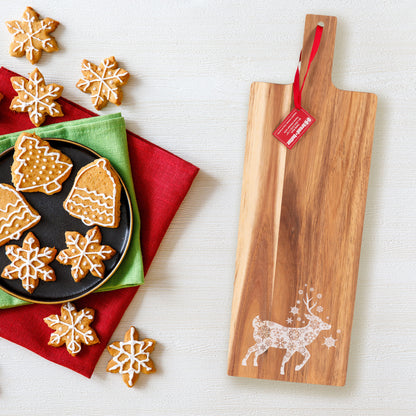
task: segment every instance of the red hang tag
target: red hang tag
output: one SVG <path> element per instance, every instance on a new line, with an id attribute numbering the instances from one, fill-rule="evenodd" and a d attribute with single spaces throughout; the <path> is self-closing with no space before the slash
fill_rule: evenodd
<path id="1" fill-rule="evenodd" d="M 297 143 L 302 136 L 311 126 L 315 122 L 315 118 L 311 116 L 308 112 L 301 107 L 301 96 L 311 64 L 318 50 L 322 35 L 323 27 L 322 25 L 318 24 L 315 31 L 315 35 L 307 69 L 301 87 L 300 86 L 300 73 L 299 69 L 301 61 L 302 51 L 299 58 L 299 63 L 295 75 L 293 86 L 294 101 L 295 107 L 276 129 L 272 135 L 290 149 Z"/>
<path id="2" fill-rule="evenodd" d="M 302 136 L 311 126 L 315 122 L 315 118 L 313 117 L 307 112 L 302 108 L 298 109 L 294 108 L 284 120 L 273 133 L 274 138 L 275 137 L 287 147 L 290 149 L 295 145 Z"/>

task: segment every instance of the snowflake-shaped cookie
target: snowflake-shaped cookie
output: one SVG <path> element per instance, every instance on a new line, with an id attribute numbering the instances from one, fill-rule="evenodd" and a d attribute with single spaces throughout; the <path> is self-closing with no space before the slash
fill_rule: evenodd
<path id="1" fill-rule="evenodd" d="M 115 342 L 109 345 L 107 348 L 112 357 L 107 366 L 107 371 L 114 373 L 121 373 L 123 380 L 128 387 L 133 387 L 138 378 L 140 373 L 150 374 L 156 371 L 153 361 L 150 358 L 150 354 L 154 349 L 156 341 L 149 339 L 145 339 L 139 342 L 139 335 L 136 329 L 133 326 L 125 333 L 124 342 Z"/>
<path id="2" fill-rule="evenodd" d="M 54 102 L 62 95 L 63 87 L 54 83 L 46 85 L 44 78 L 40 71 L 36 68 L 29 76 L 28 80 L 23 77 L 11 77 L 12 88 L 19 94 L 11 101 L 10 109 L 17 112 L 28 112 L 31 122 L 38 127 L 43 123 L 47 114 L 53 117 L 61 117 L 63 114 L 60 104 Z"/>
<path id="3" fill-rule="evenodd" d="M 51 335 L 48 344 L 55 347 L 60 347 L 65 343 L 68 352 L 73 356 L 80 352 L 82 343 L 86 345 L 92 345 L 100 342 L 97 335 L 90 325 L 94 318 L 95 311 L 90 308 L 86 308 L 82 309 L 78 312 L 72 303 L 68 302 L 61 306 L 61 316 L 55 315 L 51 315 L 45 318 L 44 321 L 50 328 L 56 330 Z"/>
<path id="4" fill-rule="evenodd" d="M 111 258 L 117 253 L 114 249 L 107 245 L 101 245 L 102 236 L 99 228 L 96 226 L 87 232 L 85 237 L 79 233 L 74 231 L 65 233 L 66 243 L 68 248 L 60 252 L 56 258 L 61 264 L 72 266 L 71 270 L 71 274 L 75 282 L 77 282 L 84 278 L 90 270 L 92 275 L 100 278 L 104 277 L 105 268 L 103 261 Z"/>
<path id="5" fill-rule="evenodd" d="M 83 60 L 82 65 L 82 72 L 84 76 L 77 82 L 76 87 L 82 91 L 91 94 L 92 103 L 98 111 L 103 108 L 109 101 L 117 105 L 121 105 L 123 93 L 122 93 L 121 86 L 125 85 L 129 78 L 129 73 L 123 69 L 119 68 L 116 60 L 113 55 L 112 57 L 105 59 L 98 67 L 87 60 Z"/>
<path id="6" fill-rule="evenodd" d="M 48 265 L 55 257 L 57 249 L 48 247 L 40 248 L 40 243 L 33 233 L 29 232 L 25 238 L 22 247 L 15 245 L 7 245 L 5 250 L 7 257 L 13 262 L 6 266 L 3 270 L 1 277 L 11 280 L 21 279 L 24 289 L 31 293 L 35 290 L 39 283 L 39 279 L 46 281 L 56 281 L 55 271 Z"/>
<path id="7" fill-rule="evenodd" d="M 34 65 L 40 58 L 43 50 L 47 52 L 53 52 L 59 50 L 56 40 L 48 34 L 52 32 L 58 27 L 59 22 L 48 18 L 39 21 L 39 14 L 30 7 L 27 7 L 24 13 L 21 21 L 17 20 L 5 22 L 8 30 L 14 37 L 9 50 L 11 56 L 21 57 L 26 54 L 26 58 Z"/>

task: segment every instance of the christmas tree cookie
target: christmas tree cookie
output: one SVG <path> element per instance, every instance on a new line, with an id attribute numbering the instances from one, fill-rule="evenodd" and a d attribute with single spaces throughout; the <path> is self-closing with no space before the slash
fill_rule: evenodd
<path id="1" fill-rule="evenodd" d="M 14 159 L 11 170 L 13 183 L 18 191 L 29 192 L 42 192 L 49 195 L 62 191 L 62 184 L 69 176 L 73 167 L 71 159 L 58 150 L 52 148 L 48 142 L 41 139 L 34 134 L 24 133 L 20 135 L 15 144 Z"/>
<path id="2" fill-rule="evenodd" d="M 82 220 L 87 226 L 98 225 L 109 228 L 116 228 L 119 226 L 120 212 L 120 202 L 121 184 L 117 174 L 107 159 L 100 158 L 83 167 L 78 173 L 74 182 L 73 187 L 63 204 L 65 210 L 71 215 Z"/>
<path id="3" fill-rule="evenodd" d="M 23 196 L 10 185 L 2 183 L 0 183 L 0 247 L 11 240 L 19 239 L 23 232 L 37 224 L 40 221 L 41 217 L 28 203 Z"/>

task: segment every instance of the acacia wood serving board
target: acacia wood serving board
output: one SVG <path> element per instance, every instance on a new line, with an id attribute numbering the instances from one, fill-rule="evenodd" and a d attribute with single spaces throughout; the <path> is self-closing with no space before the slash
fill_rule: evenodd
<path id="1" fill-rule="evenodd" d="M 293 86 L 254 82 L 251 87 L 242 192 L 229 351 L 228 375 L 331 385 L 345 384 L 367 190 L 377 99 L 375 94 L 339 90 L 332 83 L 331 77 L 336 28 L 336 17 L 306 15 L 301 71 L 301 81 L 305 74 L 317 23 L 324 23 L 321 43 L 308 75 L 302 95 L 302 105 L 317 121 L 290 151 L 271 134 L 293 107 Z"/>

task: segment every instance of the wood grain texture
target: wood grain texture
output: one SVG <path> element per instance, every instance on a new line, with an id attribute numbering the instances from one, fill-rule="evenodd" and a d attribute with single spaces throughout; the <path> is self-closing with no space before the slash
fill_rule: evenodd
<path id="1" fill-rule="evenodd" d="M 324 23 L 321 45 L 309 73 L 302 99 L 302 106 L 318 120 L 292 150 L 288 150 L 270 134 L 291 110 L 292 86 L 261 83 L 253 83 L 251 90 L 236 266 L 228 370 L 229 375 L 344 386 L 346 375 L 368 181 L 377 101 L 374 94 L 338 90 L 333 86 L 331 78 L 336 26 L 336 17 L 307 15 L 305 25 L 301 77 L 305 74 L 316 25 L 320 22 Z M 272 335 L 254 342 L 252 320 L 258 315 L 262 319 L 283 325 Z M 307 293 L 311 299 L 310 306 L 316 301 L 324 311 L 313 311 L 313 319 L 304 315 L 307 311 L 303 303 Z M 259 350 L 258 367 L 253 364 L 254 351 L 244 366 L 242 361 L 252 344 Z M 304 338 L 312 325 L 321 326 L 313 340 Z M 334 347 L 323 346 L 324 337 L 331 337 L 337 340 Z M 281 365 L 285 352 L 289 358 L 283 371 Z M 300 312 L 289 314 L 292 306 L 297 306 Z M 309 353 L 310 357 L 303 367 L 299 367 Z M 295 321 L 286 323 L 288 316 Z M 300 329 L 293 332 L 286 327 Z M 281 341 L 287 334 L 288 342 Z"/>

